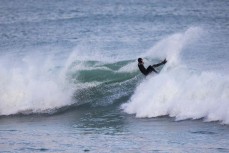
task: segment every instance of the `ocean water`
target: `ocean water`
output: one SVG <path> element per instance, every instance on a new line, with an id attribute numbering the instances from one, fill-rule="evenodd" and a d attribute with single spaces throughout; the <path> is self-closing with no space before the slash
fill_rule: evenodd
<path id="1" fill-rule="evenodd" d="M 90 1 L 70 0 L 65 1 L 55 0 L 46 1 L 42 0 L 0 0 L 0 152 L 93 152 L 97 153 L 120 152 L 157 152 L 170 153 L 197 152 L 202 153 L 229 152 L 229 66 L 229 8 L 229 0 L 178 0 L 174 1 L 166 0 L 161 1 L 155 0 L 124 1 L 120 0 L 94 0 Z M 137 62 L 137 57 L 143 57 L 146 66 L 157 63 L 166 58 L 168 61 L 166 65 L 157 69 L 160 73 L 145 77 L 138 71 Z"/>

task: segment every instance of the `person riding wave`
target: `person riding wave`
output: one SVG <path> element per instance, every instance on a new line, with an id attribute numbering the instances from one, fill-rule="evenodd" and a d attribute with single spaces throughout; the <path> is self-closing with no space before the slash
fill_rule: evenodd
<path id="1" fill-rule="evenodd" d="M 147 69 L 144 67 L 144 63 L 142 58 L 138 58 L 138 65 L 139 69 L 143 75 L 144 74 L 146 76 L 152 72 L 158 73 L 155 69 L 155 67 L 158 67 L 165 64 L 167 61 L 166 59 L 163 61 L 157 64 L 151 65 L 149 65 Z"/>

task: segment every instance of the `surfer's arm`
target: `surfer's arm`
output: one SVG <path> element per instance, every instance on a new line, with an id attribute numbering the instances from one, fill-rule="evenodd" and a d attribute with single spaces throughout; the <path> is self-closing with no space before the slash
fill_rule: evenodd
<path id="1" fill-rule="evenodd" d="M 154 66 L 152 67 L 158 67 L 166 63 L 168 61 L 166 59 L 160 63 L 152 65 Z"/>

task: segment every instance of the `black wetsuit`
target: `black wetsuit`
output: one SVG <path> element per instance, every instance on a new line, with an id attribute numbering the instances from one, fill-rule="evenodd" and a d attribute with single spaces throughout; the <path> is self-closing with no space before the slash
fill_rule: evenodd
<path id="1" fill-rule="evenodd" d="M 152 66 L 150 64 L 150 67 L 149 65 L 147 69 L 145 68 L 143 63 L 138 63 L 139 70 L 146 76 L 152 72 L 159 73 L 153 68 L 156 67 L 157 67 L 166 63 L 166 61 L 162 61 L 161 63 L 156 64 Z"/>

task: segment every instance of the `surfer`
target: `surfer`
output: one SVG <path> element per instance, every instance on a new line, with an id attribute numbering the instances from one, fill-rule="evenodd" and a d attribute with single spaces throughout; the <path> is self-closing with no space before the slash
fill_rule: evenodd
<path id="1" fill-rule="evenodd" d="M 151 65 L 149 65 L 147 69 L 144 67 L 144 63 L 142 58 L 138 58 L 138 65 L 139 69 L 141 72 L 142 73 L 146 76 L 152 72 L 158 73 L 154 68 L 165 64 L 167 61 L 166 59 L 163 61 L 157 64 Z"/>

